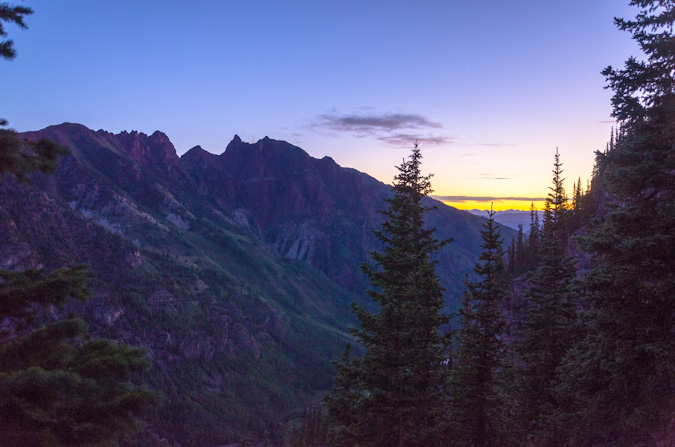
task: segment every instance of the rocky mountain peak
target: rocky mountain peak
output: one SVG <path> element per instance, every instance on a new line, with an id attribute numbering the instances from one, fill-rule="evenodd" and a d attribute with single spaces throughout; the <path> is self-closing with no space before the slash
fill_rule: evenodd
<path id="1" fill-rule="evenodd" d="M 253 178 L 268 178 L 291 175 L 310 167 L 312 158 L 303 150 L 284 141 L 270 139 L 266 137 L 254 143 L 245 143 L 236 135 L 220 156 L 225 167 L 231 175 L 238 177 Z M 236 171 L 227 167 L 237 167 Z"/>
<path id="2" fill-rule="evenodd" d="M 181 161 L 187 162 L 190 165 L 199 165 L 206 166 L 213 165 L 218 162 L 219 159 L 217 155 L 211 153 L 205 150 L 199 145 L 192 148 L 185 153 L 181 157 Z"/>
<path id="3" fill-rule="evenodd" d="M 180 160 L 173 145 L 166 134 L 156 130 L 150 137 L 142 132 L 134 131 L 130 132 L 124 131 L 116 135 L 109 134 L 111 138 L 117 142 L 119 147 L 128 154 L 136 161 L 142 165 L 153 164 L 165 165 L 170 167 L 177 166 Z"/>

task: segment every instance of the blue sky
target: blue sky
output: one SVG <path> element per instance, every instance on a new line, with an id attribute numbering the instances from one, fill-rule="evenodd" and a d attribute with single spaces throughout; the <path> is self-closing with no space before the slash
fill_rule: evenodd
<path id="1" fill-rule="evenodd" d="M 611 128 L 610 97 L 600 72 L 607 65 L 619 65 L 638 50 L 628 35 L 615 29 L 612 17 L 635 15 L 625 2 L 614 0 L 415 1 L 286 0 L 262 1 L 144 1 L 28 0 L 21 3 L 36 10 L 27 20 L 29 30 L 8 29 L 19 55 L 13 62 L 0 61 L 0 114 L 18 131 L 36 130 L 52 124 L 75 121 L 96 130 L 166 132 L 180 154 L 197 145 L 219 154 L 236 133 L 247 142 L 267 136 L 296 144 L 315 157 L 331 156 L 341 165 L 356 168 L 388 183 L 416 138 L 421 142 L 425 171 L 435 173 L 433 184 L 438 196 L 538 198 L 546 195 L 555 148 L 559 148 L 569 181 L 590 176 L 594 150 L 603 149 Z"/>

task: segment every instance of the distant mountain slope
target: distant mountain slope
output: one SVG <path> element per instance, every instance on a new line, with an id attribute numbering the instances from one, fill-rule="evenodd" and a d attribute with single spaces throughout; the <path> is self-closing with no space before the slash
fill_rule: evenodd
<path id="1" fill-rule="evenodd" d="M 522 210 L 507 210 L 503 211 L 497 211 L 495 215 L 495 221 L 510 228 L 517 230 L 519 225 L 523 225 L 523 230 L 525 234 L 529 233 L 531 218 L 530 211 Z M 469 213 L 479 216 L 486 216 L 486 210 L 480 210 L 474 209 L 472 210 L 468 210 Z M 541 223 L 543 216 L 543 211 L 537 211 Z"/>
<path id="2" fill-rule="evenodd" d="M 358 267 L 379 244 L 371 232 L 379 227 L 389 187 L 358 171 L 342 168 L 329 158 L 316 160 L 294 145 L 266 138 L 250 145 L 235 137 L 221 156 L 208 153 L 197 146 L 179 158 L 165 134 L 95 132 L 78 124 L 65 124 L 23 134 L 30 139 L 45 137 L 70 147 L 72 155 L 63 158 L 55 175 L 34 177 L 34 186 L 20 185 L 4 177 L 0 190 L 0 263 L 8 269 L 42 265 L 49 268 L 77 262 L 89 263 L 96 272 L 95 297 L 79 309 L 99 334 L 146 347 L 155 364 L 148 381 L 168 394 L 165 407 L 152 416 L 151 429 L 160 436 L 185 445 L 216 445 L 237 441 L 244 435 L 261 438 L 279 432 L 278 422 L 292 410 L 314 400 L 330 387 L 333 371 L 330 360 L 338 357 L 348 339 L 346 327 L 354 322 L 348 304 L 354 300 L 365 302 L 366 281 Z M 453 307 L 462 288 L 460 279 L 472 268 L 479 252 L 479 231 L 484 220 L 428 199 L 439 208 L 428 215 L 428 224 L 438 228 L 438 238 L 455 238 L 439 255 L 438 273 L 447 289 L 448 306 Z M 506 241 L 514 232 L 503 228 Z"/>

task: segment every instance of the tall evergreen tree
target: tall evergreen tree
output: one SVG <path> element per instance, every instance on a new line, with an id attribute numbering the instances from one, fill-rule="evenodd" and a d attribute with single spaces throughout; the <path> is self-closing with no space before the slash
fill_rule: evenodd
<path id="1" fill-rule="evenodd" d="M 557 369 L 572 343 L 576 306 L 571 297 L 570 286 L 574 273 L 574 265 L 566 255 L 565 250 L 567 241 L 565 227 L 566 199 L 563 186 L 562 165 L 556 149 L 552 185 L 545 204 L 543 227 L 540 243 L 540 264 L 533 276 L 531 288 L 528 295 L 529 305 L 524 323 L 520 350 L 524 368 L 524 383 L 521 400 L 522 416 L 526 431 L 533 437 L 535 445 L 548 446 L 559 445 L 560 440 L 552 421 L 557 405 L 555 394 L 555 386 L 557 382 Z"/>
<path id="2" fill-rule="evenodd" d="M 455 427 L 452 445 L 476 447 L 501 447 L 507 444 L 504 409 L 500 387 L 499 371 L 504 365 L 505 347 L 502 339 L 505 329 L 505 322 L 501 312 L 502 301 L 506 294 L 507 284 L 504 268 L 502 244 L 499 232 L 494 221 L 494 211 L 488 212 L 489 219 L 482 233 L 482 245 L 483 251 L 474 270 L 481 280 L 477 282 L 466 282 L 467 292 L 464 297 L 459 312 L 461 319 L 461 326 L 459 330 L 458 345 L 451 370 L 450 393 L 450 419 Z"/>
<path id="3" fill-rule="evenodd" d="M 361 366 L 360 359 L 350 358 L 351 345 L 347 345 L 341 362 L 333 362 L 337 370 L 337 374 L 332 393 L 325 398 L 329 426 L 328 435 L 329 444 L 333 447 L 350 447 L 359 444 L 357 429 L 361 416 L 357 410 L 360 408 L 361 400 L 364 396 L 360 384 Z"/>
<path id="4" fill-rule="evenodd" d="M 523 228 L 522 224 L 519 224 L 516 242 L 515 253 L 515 274 L 521 274 L 527 270 L 526 260 L 527 262 L 527 250 Z"/>
<path id="5" fill-rule="evenodd" d="M 510 275 L 514 275 L 516 271 L 516 251 L 515 247 L 516 243 L 515 241 L 515 237 L 512 237 L 512 240 L 508 247 L 507 252 L 507 273 Z"/>
<path id="6" fill-rule="evenodd" d="M 540 226 L 539 215 L 534 203 L 531 203 L 530 210 L 530 226 L 527 247 L 527 267 L 529 271 L 535 269 L 539 262 L 539 256 L 540 234 L 541 231 Z"/>
<path id="7" fill-rule="evenodd" d="M 441 312 L 444 304 L 443 291 L 435 271 L 435 262 L 431 255 L 446 242 L 434 238 L 434 230 L 424 227 L 424 215 L 430 208 L 422 204 L 422 199 L 431 192 L 430 176 L 423 176 L 420 170 L 421 154 L 416 144 L 411 155 L 399 168 L 393 187 L 394 196 L 388 200 L 389 209 L 383 212 L 387 219 L 376 234 L 385 246 L 381 252 L 371 252 L 377 266 L 362 265 L 373 287 L 368 293 L 380 309 L 373 314 L 355 304 L 354 311 L 360 322 L 360 328 L 353 331 L 366 352 L 358 363 L 358 387 L 354 393 L 351 415 L 340 414 L 335 408 L 335 402 L 344 402 L 344 396 L 334 396 L 327 401 L 335 433 L 346 433 L 353 441 L 339 440 L 340 445 L 395 447 L 404 446 L 442 446 L 440 427 L 445 405 L 443 385 L 447 375 L 447 341 L 440 328 L 450 320 Z M 353 365 L 338 368 L 338 383 L 351 373 Z"/>
<path id="8" fill-rule="evenodd" d="M 641 9 L 634 20 L 615 19 L 619 28 L 631 33 L 647 57 L 643 60 L 629 58 L 623 69 L 607 68 L 604 73 L 613 92 L 613 115 L 622 126 L 607 152 L 597 154 L 596 179 L 605 204 L 598 227 L 586 237 L 582 244 L 593 256 L 593 269 L 583 278 L 585 338 L 571 353 L 566 362 L 560 391 L 568 400 L 569 408 L 566 414 L 573 445 L 594 446 L 675 446 L 675 230 L 675 91 L 675 48 L 672 30 L 675 22 L 675 3 L 671 0 L 634 0 L 629 3 Z"/>

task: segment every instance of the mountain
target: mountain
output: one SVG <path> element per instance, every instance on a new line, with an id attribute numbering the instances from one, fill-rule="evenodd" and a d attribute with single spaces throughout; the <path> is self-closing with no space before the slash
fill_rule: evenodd
<path id="1" fill-rule="evenodd" d="M 494 217 L 496 222 L 504 226 L 517 230 L 519 225 L 523 225 L 523 233 L 528 234 L 530 230 L 530 226 L 531 218 L 530 211 L 522 210 L 506 210 L 504 211 L 496 211 Z M 467 212 L 479 216 L 485 216 L 487 211 L 474 209 Z M 543 211 L 537 211 L 541 223 L 543 216 Z"/>
<path id="2" fill-rule="evenodd" d="M 316 401 L 330 388 L 334 372 L 330 362 L 338 357 L 350 338 L 346 328 L 354 323 L 349 304 L 355 300 L 368 305 L 360 263 L 369 261 L 368 251 L 380 247 L 372 232 L 379 227 L 390 188 L 365 174 L 338 166 L 331 158 L 315 159 L 296 146 L 266 138 L 250 145 L 235 137 L 220 156 L 195 147 L 179 158 L 169 139 L 161 131 L 148 135 L 136 132 L 114 134 L 69 123 L 23 134 L 26 139 L 47 138 L 69 147 L 72 154 L 61 159 L 60 168 L 51 176 L 35 175 L 31 186 L 4 177 L 0 187 L 0 261 L 3 268 L 56 267 L 78 263 L 88 263 L 97 276 L 92 285 L 94 296 L 88 303 L 71 306 L 88 320 L 94 333 L 146 348 L 154 366 L 144 381 L 166 393 L 165 405 L 151 413 L 145 445 L 219 445 L 247 438 L 279 442 L 280 423 L 295 410 Z M 484 220 L 428 199 L 438 209 L 429 213 L 427 224 L 436 227 L 438 238 L 455 238 L 439 255 L 438 273 L 447 291 L 448 308 L 455 308 L 464 275 L 470 271 L 480 251 L 480 229 Z M 503 227 L 503 238 L 509 240 L 514 232 Z"/>

